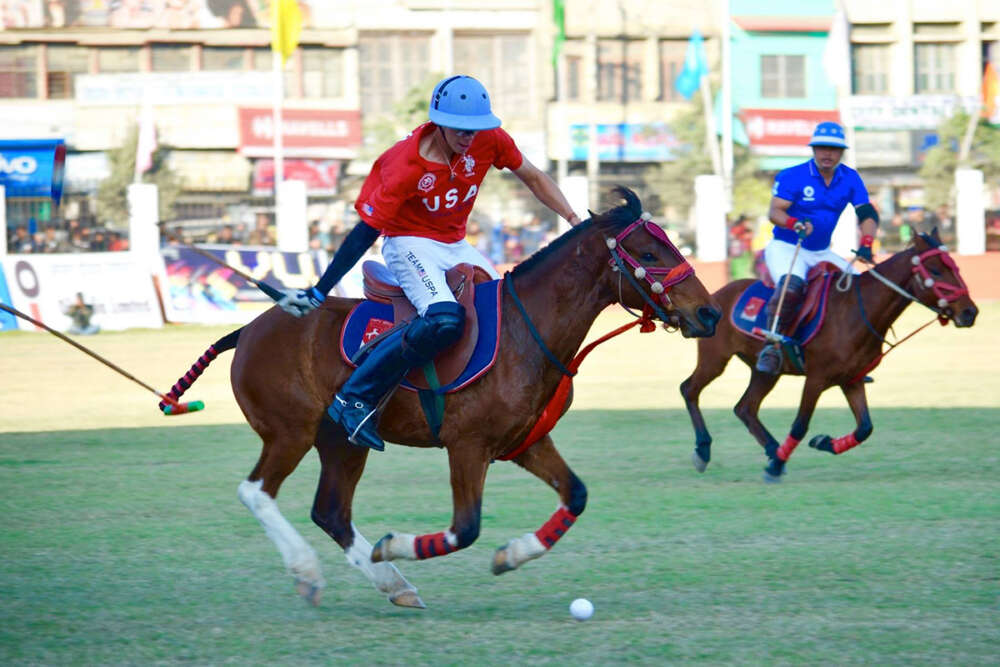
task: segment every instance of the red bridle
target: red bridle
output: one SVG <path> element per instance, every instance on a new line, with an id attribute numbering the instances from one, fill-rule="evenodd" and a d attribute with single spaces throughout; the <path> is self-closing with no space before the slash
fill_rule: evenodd
<path id="1" fill-rule="evenodd" d="M 947 252 L 947 248 L 942 245 L 927 250 L 912 258 L 912 273 L 917 279 L 920 286 L 931 289 L 937 298 L 937 306 L 942 309 L 952 302 L 969 293 L 968 289 L 960 275 L 958 266 Z M 927 260 L 936 256 L 952 271 L 959 284 L 957 285 L 940 281 L 933 278 L 924 264 Z"/>
<path id="2" fill-rule="evenodd" d="M 649 283 L 651 292 L 660 295 L 660 299 L 665 305 L 668 301 L 667 292 L 673 286 L 694 274 L 694 270 L 677 248 L 670 240 L 662 228 L 651 220 L 651 216 L 646 212 L 641 217 L 626 228 L 613 239 L 608 239 L 607 244 L 612 253 L 617 255 L 621 261 L 633 268 L 635 277 L 640 280 L 644 279 Z M 679 264 L 671 268 L 649 267 L 644 266 L 622 247 L 621 242 L 640 226 L 648 233 L 668 248 L 675 256 L 679 260 Z"/>

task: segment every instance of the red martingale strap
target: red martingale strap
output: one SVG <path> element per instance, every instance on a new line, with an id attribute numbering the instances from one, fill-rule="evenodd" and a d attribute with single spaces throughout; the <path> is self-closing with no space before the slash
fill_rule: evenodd
<path id="1" fill-rule="evenodd" d="M 550 549 L 569 529 L 578 518 L 565 507 L 560 507 L 540 529 L 535 532 L 535 535 L 546 549 Z"/>
<path id="2" fill-rule="evenodd" d="M 564 407 L 572 388 L 572 376 L 563 375 L 554 393 L 547 404 L 538 420 L 525 439 L 515 448 L 496 458 L 505 461 L 514 459 L 525 451 L 532 445 L 552 430 L 563 413 Z M 589 344 L 580 351 L 567 367 L 574 374 L 588 354 L 600 344 L 638 325 L 643 333 L 654 331 L 656 326 L 646 308 L 642 318 L 633 321 L 614 330 Z"/>

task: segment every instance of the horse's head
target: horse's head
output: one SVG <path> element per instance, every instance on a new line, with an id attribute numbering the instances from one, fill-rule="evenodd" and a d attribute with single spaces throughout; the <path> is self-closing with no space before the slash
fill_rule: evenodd
<path id="1" fill-rule="evenodd" d="M 925 305 L 939 312 L 943 322 L 949 319 L 953 321 L 957 327 L 972 327 L 978 314 L 978 308 L 970 297 L 968 289 L 960 275 L 958 266 L 948 253 L 947 248 L 942 244 L 936 228 L 929 234 L 919 234 L 914 239 L 914 253 L 911 260 L 913 277 L 915 285 L 914 295 Z"/>
<path id="2" fill-rule="evenodd" d="M 614 191 L 625 200 L 624 204 L 594 218 L 594 225 L 604 234 L 618 285 L 618 299 L 626 307 L 650 310 L 667 325 L 678 328 L 685 337 L 708 337 L 714 335 L 717 323 L 721 316 L 721 309 L 695 275 L 691 266 L 661 228 L 642 212 L 639 198 L 630 190 L 621 186 Z"/>

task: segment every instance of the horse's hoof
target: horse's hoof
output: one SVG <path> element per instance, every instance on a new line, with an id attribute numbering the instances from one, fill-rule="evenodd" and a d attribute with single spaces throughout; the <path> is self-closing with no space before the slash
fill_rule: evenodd
<path id="1" fill-rule="evenodd" d="M 809 447 L 816 449 L 819 451 L 824 451 L 832 454 L 836 454 L 833 448 L 832 439 L 827 435 L 817 435 L 809 441 Z"/>
<path id="2" fill-rule="evenodd" d="M 763 481 L 766 483 L 781 483 L 781 478 L 785 473 L 785 462 L 773 457 L 765 468 L 763 475 Z"/>
<path id="3" fill-rule="evenodd" d="M 320 602 L 322 592 L 322 588 L 319 586 L 301 579 L 297 579 L 295 585 L 297 593 L 305 599 L 314 607 L 318 607 Z"/>
<path id="4" fill-rule="evenodd" d="M 495 575 L 499 575 L 511 571 L 517 568 L 510 565 L 507 558 L 506 546 L 497 549 L 494 554 L 491 571 Z"/>
<path id="5" fill-rule="evenodd" d="M 392 538 L 394 534 L 390 533 L 384 536 L 376 543 L 372 549 L 371 560 L 373 563 L 377 563 L 389 560 L 387 551 L 388 547 L 388 543 Z"/>
<path id="6" fill-rule="evenodd" d="M 702 473 L 704 472 L 708 464 L 708 461 L 704 460 L 699 454 L 696 449 L 692 454 L 691 460 L 697 472 Z"/>
<path id="7" fill-rule="evenodd" d="M 414 590 L 406 590 L 402 592 L 389 597 L 389 600 L 396 606 L 420 609 L 426 609 L 426 606 Z"/>

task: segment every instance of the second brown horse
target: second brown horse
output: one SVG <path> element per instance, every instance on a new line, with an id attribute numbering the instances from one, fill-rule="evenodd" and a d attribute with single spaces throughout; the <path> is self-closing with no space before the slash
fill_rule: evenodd
<path id="1" fill-rule="evenodd" d="M 482 493 L 489 463 L 520 445 L 535 425 L 563 376 L 556 363 L 569 365 L 599 313 L 615 301 L 640 310 L 652 300 L 670 325 L 691 337 L 712 336 L 721 313 L 679 252 L 659 230 L 640 218 L 641 204 L 633 192 L 620 189 L 624 204 L 577 226 L 515 268 L 504 280 L 513 281 L 528 319 L 523 315 L 509 289 L 503 291 L 499 355 L 491 371 L 468 387 L 445 397 L 445 414 L 438 439 L 432 435 L 415 392 L 397 391 L 386 405 L 377 430 L 389 442 L 418 447 L 442 447 L 447 451 L 453 499 L 453 520 L 447 529 L 430 534 L 390 533 L 372 547 L 352 524 L 352 500 L 370 450 L 348 444 L 342 429 L 323 419 L 324 409 L 352 369 L 340 356 L 338 342 L 343 320 L 358 301 L 332 298 L 302 321 L 273 308 L 210 348 L 206 358 L 237 345 L 231 372 L 236 399 L 248 421 L 264 442 L 260 458 L 246 481 L 240 483 L 239 496 L 273 539 L 302 596 L 317 604 L 324 583 L 315 552 L 279 512 L 275 500 L 282 483 L 313 446 L 319 451 L 321 473 L 311 514 L 313 521 L 344 549 L 348 560 L 396 605 L 423 607 L 416 591 L 388 560 L 438 557 L 472 545 L 480 533 Z M 547 434 L 512 460 L 555 490 L 562 504 L 544 525 L 496 550 L 492 568 L 498 575 L 544 554 L 582 514 L 588 497 L 585 486 L 564 461 Z M 620 266 L 635 276 L 623 277 Z"/>

